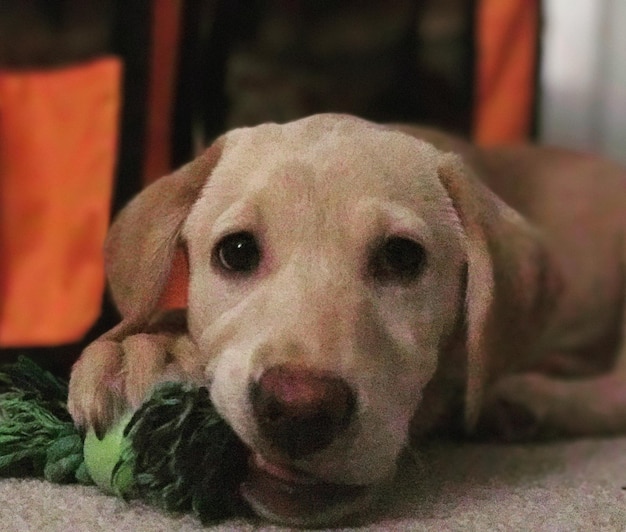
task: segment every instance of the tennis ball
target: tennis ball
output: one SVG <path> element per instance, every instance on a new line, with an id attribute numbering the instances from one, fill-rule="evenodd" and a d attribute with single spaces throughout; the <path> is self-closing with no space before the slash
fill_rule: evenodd
<path id="1" fill-rule="evenodd" d="M 85 465 L 89 474 L 96 485 L 105 492 L 114 495 L 124 497 L 129 495 L 134 485 L 133 473 L 134 463 L 134 454 L 132 450 L 130 441 L 124 436 L 124 431 L 132 417 L 132 413 L 128 413 L 117 421 L 107 432 L 102 439 L 99 439 L 94 430 L 90 429 L 86 435 L 83 449 Z"/>

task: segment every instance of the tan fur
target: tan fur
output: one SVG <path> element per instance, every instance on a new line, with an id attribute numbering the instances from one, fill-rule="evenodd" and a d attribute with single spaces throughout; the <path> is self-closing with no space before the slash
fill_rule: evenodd
<path id="1" fill-rule="evenodd" d="M 626 173 L 608 162 L 559 150 L 525 147 L 482 150 L 433 130 L 377 125 L 343 115 L 319 115 L 281 126 L 270 124 L 228 132 L 196 161 L 148 188 L 129 204 L 112 227 L 107 246 L 107 269 L 113 296 L 124 318 L 121 324 L 88 347 L 74 369 L 70 386 L 70 409 L 77 423 L 104 430 L 125 408 L 137 408 L 157 381 L 179 379 L 210 386 L 215 407 L 239 435 L 267 471 L 298 472 L 322 486 L 329 483 L 375 487 L 393 474 L 397 456 L 409 438 L 446 428 L 460 416 L 466 429 L 486 428 L 510 439 L 544 431 L 566 434 L 594 434 L 626 430 L 626 353 L 623 345 L 626 263 Z M 357 397 L 357 413 L 352 423 L 326 448 L 303 458 L 287 460 L 259 433 L 250 404 L 249 388 L 267 369 L 288 363 L 338 377 Z M 419 241 L 428 256 L 419 278 L 407 283 L 379 284 L 368 272 L 368 260 L 378 242 L 392 235 Z M 240 231 L 253 232 L 263 250 L 259 270 L 247 276 L 229 276 L 215 267 L 215 247 L 222 237 Z M 299 509 L 294 516 L 269 495 L 249 501 L 258 513 L 285 524 L 325 526 L 367 504 L 370 497 L 337 503 L 317 512 Z M 190 265 L 188 316 L 154 312 L 177 245 L 186 247 Z M 603 376 L 571 381 L 558 380 L 558 375 L 588 376 L 603 371 Z M 532 423 L 515 424 L 521 410 Z"/>

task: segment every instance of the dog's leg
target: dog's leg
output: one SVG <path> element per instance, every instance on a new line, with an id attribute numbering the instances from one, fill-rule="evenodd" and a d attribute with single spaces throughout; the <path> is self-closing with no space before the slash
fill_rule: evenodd
<path id="1" fill-rule="evenodd" d="M 498 380 L 488 394 L 479 426 L 479 431 L 508 440 L 521 440 L 539 437 L 608 435 L 626 433 L 626 262 L 625 258 L 623 289 L 625 293 L 622 309 L 621 343 L 612 370 L 605 374 L 589 378 L 568 379 L 552 377 L 542 373 L 525 373 L 507 376 Z"/>
<path id="2" fill-rule="evenodd" d="M 604 435 L 626 433 L 626 374 L 615 371 L 608 374 L 588 379 L 568 380 L 550 377 L 539 373 L 530 373 L 508 376 L 497 382 L 489 395 L 479 427 L 480 431 L 511 441 L 545 437 Z"/>

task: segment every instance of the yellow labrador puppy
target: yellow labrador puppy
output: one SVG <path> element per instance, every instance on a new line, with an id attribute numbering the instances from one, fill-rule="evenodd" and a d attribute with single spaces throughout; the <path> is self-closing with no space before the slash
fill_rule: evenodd
<path id="1" fill-rule="evenodd" d="M 626 429 L 626 352 L 623 345 L 626 295 L 626 173 L 609 162 L 560 150 L 526 147 L 479 150 L 435 131 L 377 125 L 349 116 L 319 115 L 283 125 L 269 124 L 228 132 L 193 162 L 147 188 L 124 209 L 111 228 L 105 251 L 110 288 L 124 320 L 86 349 L 72 372 L 69 407 L 77 424 L 104 430 L 124 409 L 138 407 L 158 380 L 181 379 L 209 386 L 216 407 L 250 449 L 250 477 L 240 488 L 256 513 L 281 523 L 310 526 L 331 524 L 365 508 L 379 486 L 393 475 L 397 456 L 410 439 L 441 429 L 485 427 L 509 439 L 545 432 L 561 434 L 613 433 Z M 184 247 L 191 267 L 187 316 L 155 312 L 176 248 Z"/>

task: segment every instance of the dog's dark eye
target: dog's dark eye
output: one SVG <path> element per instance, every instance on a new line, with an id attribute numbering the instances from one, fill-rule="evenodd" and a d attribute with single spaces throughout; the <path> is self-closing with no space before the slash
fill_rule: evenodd
<path id="1" fill-rule="evenodd" d="M 217 245 L 214 252 L 214 262 L 222 269 L 230 272 L 239 273 L 251 273 L 256 270 L 259 265 L 261 258 L 261 254 L 259 246 L 254 235 L 248 232 L 239 232 L 224 237 Z"/>
<path id="2" fill-rule="evenodd" d="M 421 272 L 426 260 L 426 254 L 424 248 L 416 242 L 407 238 L 399 237 L 391 237 L 384 241 L 375 251 L 371 259 L 370 266 L 370 270 L 373 276 L 377 281 L 384 282 L 408 282 L 414 280 Z"/>

